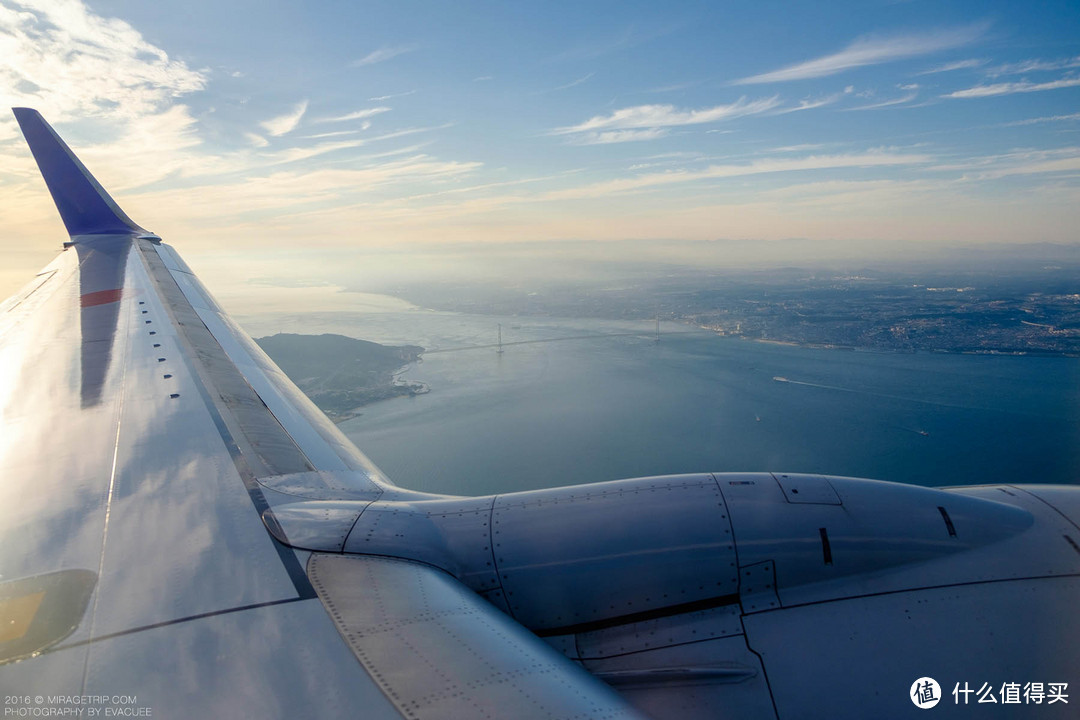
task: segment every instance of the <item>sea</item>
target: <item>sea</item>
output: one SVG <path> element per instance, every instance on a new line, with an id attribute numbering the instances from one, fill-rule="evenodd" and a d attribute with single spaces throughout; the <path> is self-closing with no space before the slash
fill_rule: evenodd
<path id="1" fill-rule="evenodd" d="M 426 385 L 428 392 L 367 405 L 339 427 L 399 486 L 430 492 L 477 495 L 685 472 L 763 471 L 825 473 L 935 486 L 989 483 L 1080 483 L 1080 360 L 1071 358 L 851 351 L 750 341 L 672 322 L 640 322 L 591 319 L 480 315 L 426 310 L 388 299 L 361 312 L 309 313 L 241 319 L 253 337 L 277 332 L 338 333 L 381 343 L 421 345 L 427 349 L 420 361 L 402 369 L 401 379 Z"/>

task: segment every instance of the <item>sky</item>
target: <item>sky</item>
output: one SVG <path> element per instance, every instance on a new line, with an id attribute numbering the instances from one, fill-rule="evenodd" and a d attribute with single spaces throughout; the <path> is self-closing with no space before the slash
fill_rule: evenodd
<path id="1" fill-rule="evenodd" d="M 628 254 L 724 264 L 726 240 L 750 255 L 796 238 L 809 254 L 997 243 L 1080 243 L 1080 6 L 1068 2 L 631 2 L 266 2 L 262 0 L 0 0 L 0 104 L 39 109 L 134 220 L 174 245 L 220 297 L 262 284 L 343 286 L 416 270 L 426 258 L 460 267 L 509 243 L 557 255 L 576 243 L 594 255 L 624 262 Z M 10 295 L 55 255 L 65 237 L 61 224 L 11 115 L 0 117 L 0 297 Z"/>

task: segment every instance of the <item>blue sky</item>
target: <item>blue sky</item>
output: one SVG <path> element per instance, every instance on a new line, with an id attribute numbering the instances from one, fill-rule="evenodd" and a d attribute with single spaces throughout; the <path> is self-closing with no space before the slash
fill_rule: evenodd
<path id="1" fill-rule="evenodd" d="M 855 253 L 909 243 L 1080 242 L 1080 10 L 1074 2 L 641 3 L 326 2 L 303 8 L 298 2 L 0 0 L 0 96 L 5 104 L 39 108 L 134 218 L 175 244 L 196 267 L 228 284 L 298 270 L 316 281 L 340 282 L 342 274 L 363 274 L 365 259 L 376 251 L 499 243 L 636 240 L 658 253 L 704 240 L 729 239 L 763 243 L 793 237 Z M 0 294 L 9 294 L 53 254 L 64 234 L 11 118 L 0 119 L 0 220 L 6 228 Z"/>

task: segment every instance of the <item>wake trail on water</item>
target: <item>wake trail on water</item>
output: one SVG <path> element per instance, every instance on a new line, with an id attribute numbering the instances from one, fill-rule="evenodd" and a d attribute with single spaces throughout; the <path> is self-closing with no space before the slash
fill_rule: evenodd
<path id="1" fill-rule="evenodd" d="M 996 412 L 1005 414 L 1045 418 L 1042 414 L 1032 413 L 1016 410 L 1011 410 L 994 407 L 985 407 L 973 405 L 963 405 L 932 400 L 871 391 L 789 379 L 781 376 L 774 376 L 773 380 L 779 383 L 803 386 L 840 392 L 863 395 L 944 408 L 985 412 Z"/>
<path id="2" fill-rule="evenodd" d="M 512 341 L 507 341 L 500 344 L 486 344 L 434 349 L 425 351 L 425 355 L 473 350 L 497 348 L 504 348 L 514 346 L 581 340 L 603 339 L 621 337 L 640 337 L 644 339 L 650 339 L 647 334 L 640 332 L 630 332 L 626 333 L 598 333 L 560 337 Z M 682 335 L 701 334 L 697 331 L 676 331 L 663 333 L 662 338 L 674 335 Z"/>

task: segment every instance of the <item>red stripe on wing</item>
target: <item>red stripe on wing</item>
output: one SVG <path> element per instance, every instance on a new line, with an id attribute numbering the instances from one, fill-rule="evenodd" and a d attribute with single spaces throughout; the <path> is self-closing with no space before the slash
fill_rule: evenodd
<path id="1" fill-rule="evenodd" d="M 114 302 L 118 302 L 121 298 L 122 292 L 122 288 L 116 288 L 88 293 L 81 296 L 81 307 L 85 308 Z"/>

